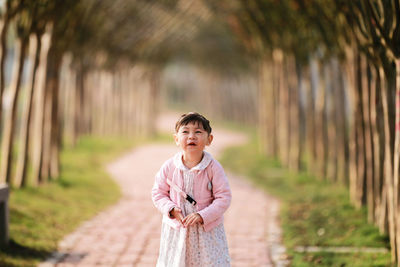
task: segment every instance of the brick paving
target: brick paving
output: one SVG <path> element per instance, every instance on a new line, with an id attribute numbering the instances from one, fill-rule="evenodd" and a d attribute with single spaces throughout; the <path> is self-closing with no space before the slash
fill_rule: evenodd
<path id="1" fill-rule="evenodd" d="M 40 264 L 39 267 L 54 266 L 60 267 L 81 266 L 155 266 L 158 254 L 160 230 L 161 226 L 161 214 L 156 210 L 151 201 L 150 194 L 155 174 L 163 162 L 177 152 L 175 145 L 151 144 L 140 147 L 121 157 L 114 162 L 107 166 L 107 170 L 121 187 L 123 195 L 119 202 L 100 213 L 89 221 L 85 222 L 74 232 L 67 236 L 59 243 L 58 250 L 46 261 Z M 275 265 L 282 266 L 276 262 L 283 252 L 280 246 L 280 230 L 276 220 L 279 208 L 279 202 L 236 175 L 228 173 L 230 183 L 233 195 L 232 204 L 225 215 L 225 229 L 227 234 L 229 249 L 232 260 L 232 266 L 274 266 L 271 261 L 275 259 Z M 208 150 L 216 157 L 225 146 L 244 142 L 245 138 L 240 135 L 224 131 L 214 131 L 215 141 Z"/>

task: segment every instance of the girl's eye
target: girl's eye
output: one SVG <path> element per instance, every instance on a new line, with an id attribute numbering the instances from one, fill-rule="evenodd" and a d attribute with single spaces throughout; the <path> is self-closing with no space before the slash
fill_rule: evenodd
<path id="1" fill-rule="evenodd" d="M 201 133 L 201 131 L 196 131 L 196 133 Z"/>
<path id="2" fill-rule="evenodd" d="M 183 133 L 188 133 L 188 131 L 183 131 Z"/>

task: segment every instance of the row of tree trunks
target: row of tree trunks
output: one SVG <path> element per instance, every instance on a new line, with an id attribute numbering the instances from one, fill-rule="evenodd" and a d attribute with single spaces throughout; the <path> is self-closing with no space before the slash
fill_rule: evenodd
<path id="1" fill-rule="evenodd" d="M 157 116 L 160 80 L 160 72 L 148 67 L 132 66 L 125 64 L 112 73 L 105 70 L 92 70 L 73 65 L 70 59 L 63 60 L 63 53 L 54 46 L 55 41 L 49 26 L 45 33 L 40 31 L 16 39 L 14 48 L 15 52 L 11 84 L 7 90 L 10 103 L 4 120 L 0 124 L 4 129 L 2 133 L 0 181 L 12 184 L 16 188 L 29 184 L 36 186 L 58 177 L 60 172 L 60 153 L 64 132 L 73 145 L 81 135 L 151 135 L 155 132 L 154 120 Z M 29 74 L 27 84 L 22 85 L 22 75 L 24 67 Z M 16 161 L 14 163 L 13 152 L 18 135 L 18 148 Z M 28 179 L 28 165 L 33 166 Z M 22 116 L 17 112 L 18 108 L 22 110 Z M 18 125 L 20 130 L 19 136 L 16 131 Z M 11 173 L 15 166 L 16 173 Z M 24 63 L 28 57 L 29 64 Z"/>
<path id="2" fill-rule="evenodd" d="M 276 157 L 286 166 L 292 169 L 301 169 L 304 161 L 308 170 L 316 176 L 349 186 L 350 200 L 358 208 L 365 205 L 368 211 L 368 221 L 377 225 L 382 233 L 389 232 L 393 261 L 396 262 L 400 253 L 400 225 L 399 221 L 400 203 L 399 195 L 400 147 L 400 60 L 394 60 L 395 64 L 378 64 L 355 49 L 347 51 L 346 60 L 340 62 L 337 58 L 325 59 L 312 58 L 305 64 L 299 64 L 291 57 L 276 51 L 260 63 L 259 78 L 259 116 L 260 132 L 265 152 L 269 155 Z"/>
<path id="3" fill-rule="evenodd" d="M 1 157 L 0 182 L 13 183 L 11 173 L 13 158 L 13 148 L 15 133 L 16 118 L 17 112 L 18 97 L 20 93 L 20 90 L 26 50 L 29 40 L 25 35 L 23 38 L 19 38 L 16 40 L 15 47 L 16 54 L 15 56 L 16 60 L 13 71 L 13 76 L 10 87 L 10 107 L 8 113 L 6 114 L 4 132 L 2 138 L 1 146 L 2 150 Z"/>
<path id="4" fill-rule="evenodd" d="M 329 62 L 322 66 L 324 72 L 320 73 L 318 63 L 310 61 L 310 67 L 302 65 L 294 59 L 283 57 L 281 52 L 275 51 L 270 62 L 263 63 L 259 82 L 260 94 L 259 100 L 260 114 L 260 126 L 263 132 L 268 132 L 268 138 L 261 138 L 265 142 L 268 154 L 277 157 L 285 165 L 294 170 L 300 170 L 304 168 L 304 163 L 308 162 L 307 166 L 309 170 L 321 177 L 327 177 L 332 180 L 338 179 L 343 183 L 348 179 L 346 173 L 348 169 L 348 143 L 346 111 L 346 103 L 343 79 L 339 70 L 340 66 L 335 61 Z M 337 132 L 340 128 L 344 133 Z M 263 106 L 267 111 L 261 110 Z M 270 75 L 265 74 L 270 71 Z"/>
<path id="5" fill-rule="evenodd" d="M 62 115 L 65 135 L 65 140 L 74 146 L 81 135 L 96 135 L 100 136 L 113 135 L 123 135 L 127 136 L 132 135 L 151 135 L 155 133 L 155 120 L 158 111 L 159 85 L 159 71 L 143 66 L 125 66 L 119 67 L 114 71 L 110 71 L 98 69 L 93 71 L 82 69 L 83 63 L 78 63 L 77 71 L 74 70 L 72 63 L 67 57 L 66 64 L 71 66 L 64 66 L 65 71 L 61 79 L 63 91 L 61 98 L 65 104 L 61 109 L 63 111 Z"/>
<path id="6" fill-rule="evenodd" d="M 249 125 L 256 124 L 258 119 L 257 112 L 258 99 L 257 81 L 253 75 L 241 73 L 232 73 L 220 72 L 182 63 L 175 63 L 167 67 L 162 73 L 160 83 L 162 84 L 163 98 L 165 102 L 159 104 L 187 110 L 188 109 L 204 113 L 209 117 L 214 119 L 231 120 Z"/>

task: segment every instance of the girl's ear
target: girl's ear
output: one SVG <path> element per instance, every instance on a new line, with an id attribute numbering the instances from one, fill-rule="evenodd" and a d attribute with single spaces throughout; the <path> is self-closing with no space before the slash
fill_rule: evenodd
<path id="1" fill-rule="evenodd" d="M 178 145 L 179 147 L 179 143 L 178 140 L 179 142 L 178 137 L 176 133 L 174 135 L 173 133 L 174 140 L 177 146 Z"/>
<path id="2" fill-rule="evenodd" d="M 211 144 L 213 140 L 213 135 L 211 134 L 209 134 L 208 139 L 208 143 L 207 144 L 208 146 L 211 145 Z"/>

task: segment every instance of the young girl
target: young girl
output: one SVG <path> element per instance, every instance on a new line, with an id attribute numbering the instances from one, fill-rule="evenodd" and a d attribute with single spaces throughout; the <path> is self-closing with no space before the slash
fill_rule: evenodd
<path id="1" fill-rule="evenodd" d="M 159 256 L 157 266 L 161 267 L 168 266 L 194 266 L 198 267 L 219 266 L 230 266 L 230 260 L 223 222 L 223 214 L 230 205 L 231 193 L 227 178 L 221 165 L 208 153 L 204 151 L 205 146 L 211 145 L 213 138 L 209 121 L 199 113 L 192 113 L 183 114 L 176 124 L 174 138 L 177 146 L 182 150 L 164 163 L 156 176 L 152 192 L 152 199 L 154 204 L 163 215 Z"/>

